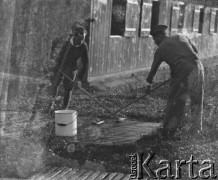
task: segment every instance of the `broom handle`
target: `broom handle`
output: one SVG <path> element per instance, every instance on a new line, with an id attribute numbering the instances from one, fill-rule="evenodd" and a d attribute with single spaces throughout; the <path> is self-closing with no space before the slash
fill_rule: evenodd
<path id="1" fill-rule="evenodd" d="M 136 102 L 150 94 L 152 92 L 153 92 L 161 87 L 170 81 L 170 79 L 167 80 L 161 84 L 154 88 L 148 93 L 147 93 L 144 95 L 140 97 L 125 105 L 119 109 L 117 111 L 113 112 L 109 109 L 106 107 L 101 103 L 93 97 L 85 90 L 82 88 L 78 86 L 79 89 L 88 96 L 94 101 L 110 113 L 110 116 L 114 116 L 115 117 L 114 115 L 116 114 L 125 108 Z M 67 78 L 72 82 L 74 82 L 71 78 L 62 71 L 61 71 L 63 75 Z"/>
<path id="2" fill-rule="evenodd" d="M 151 90 L 149 90 L 151 91 L 147 93 L 142 96 L 141 96 L 127 104 L 122 107 L 116 111 L 111 114 L 113 116 L 117 113 L 124 109 L 125 108 L 136 102 L 145 97 L 151 93 L 158 89 L 170 81 L 170 79 L 167 80 L 154 88 Z"/>
<path id="3" fill-rule="evenodd" d="M 100 102 L 93 97 L 92 95 L 82 88 L 83 87 L 78 86 L 79 89 L 85 94 L 98 104 L 110 113 L 111 116 L 115 116 L 114 115 L 111 110 L 106 107 Z M 66 78 L 72 82 L 75 82 L 71 79 L 73 78 L 71 78 L 62 71 L 61 72 Z"/>

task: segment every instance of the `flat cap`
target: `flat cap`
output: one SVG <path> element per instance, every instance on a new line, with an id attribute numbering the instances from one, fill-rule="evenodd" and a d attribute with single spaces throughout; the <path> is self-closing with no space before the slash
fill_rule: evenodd
<path id="1" fill-rule="evenodd" d="M 85 32 L 85 28 L 81 26 L 79 26 L 75 28 L 75 33 L 83 34 Z"/>
<path id="2" fill-rule="evenodd" d="M 69 35 L 70 34 L 71 35 L 82 34 L 87 33 L 87 32 L 83 26 L 73 25 L 71 28 Z"/>
<path id="3" fill-rule="evenodd" d="M 152 29 L 150 32 L 150 35 L 153 36 L 159 32 L 165 32 L 167 30 L 168 26 L 164 25 L 158 25 L 153 28 Z"/>

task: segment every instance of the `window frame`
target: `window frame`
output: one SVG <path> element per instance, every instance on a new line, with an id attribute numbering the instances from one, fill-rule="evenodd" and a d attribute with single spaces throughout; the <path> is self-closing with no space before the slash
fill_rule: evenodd
<path id="1" fill-rule="evenodd" d="M 176 34 L 178 31 L 179 18 L 180 10 L 179 2 L 173 2 L 171 5 L 171 9 L 170 24 L 170 32 L 171 36 L 172 34 Z"/>
<path id="2" fill-rule="evenodd" d="M 210 30 L 209 28 L 210 34 L 215 34 L 216 32 L 216 21 L 217 11 L 216 13 L 217 9 L 215 8 L 211 8 L 210 17 Z"/>
<path id="3" fill-rule="evenodd" d="M 140 29 L 140 37 L 146 37 L 150 35 L 151 28 L 152 14 L 152 9 L 153 5 L 151 0 L 142 0 L 141 16 Z M 147 13 L 146 11 L 148 11 L 149 15 L 147 16 L 146 17 Z"/>
<path id="4" fill-rule="evenodd" d="M 138 25 L 140 9 L 140 4 L 139 6 L 138 0 L 127 0 L 126 8 L 125 25 L 124 37 L 131 37 L 136 35 L 136 33 Z M 130 21 L 131 20 L 133 21 Z"/>

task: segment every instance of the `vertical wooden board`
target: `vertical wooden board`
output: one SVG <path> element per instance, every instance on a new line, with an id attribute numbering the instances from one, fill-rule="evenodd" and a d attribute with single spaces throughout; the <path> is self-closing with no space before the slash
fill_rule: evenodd
<path id="1" fill-rule="evenodd" d="M 124 71 L 129 69 L 130 67 L 130 61 L 129 52 L 129 48 L 127 48 L 131 45 L 128 43 L 128 39 L 127 38 L 123 38 L 122 41 L 122 49 L 121 47 L 122 55 L 121 63 L 122 65 L 121 70 Z"/>
<path id="2" fill-rule="evenodd" d="M 116 61 L 116 63 L 115 63 L 113 68 L 114 70 L 114 72 L 118 72 L 119 70 L 119 66 L 120 64 L 118 55 L 119 53 L 119 39 L 115 39 L 114 44 L 115 42 L 114 47 L 115 47 L 114 51 L 115 49 L 114 53 Z"/>
<path id="3" fill-rule="evenodd" d="M 190 4 L 188 4 L 188 6 L 187 4 L 185 8 L 184 23 L 184 27 L 186 31 L 186 32 L 191 33 L 193 29 L 193 21 L 194 15 L 193 17 L 194 13 L 194 6 Z"/>
<path id="4" fill-rule="evenodd" d="M 107 57 L 110 57 L 109 62 L 110 60 L 110 68 L 108 68 L 111 73 L 122 71 L 121 70 L 122 61 L 121 63 L 122 58 L 120 56 L 122 53 L 122 37 L 111 37 L 109 43 L 109 48 L 108 50 L 110 55 Z"/>
<path id="5" fill-rule="evenodd" d="M 100 53 L 99 44 L 99 37 L 100 33 L 101 33 L 99 28 L 101 21 L 102 20 L 99 12 L 101 7 L 100 8 L 100 3 L 98 3 L 98 0 L 95 0 L 96 4 L 95 2 L 95 12 L 96 16 L 95 14 L 97 21 L 95 22 L 94 35 L 94 42 L 95 42 L 93 46 L 94 46 L 94 57 L 93 64 L 94 74 L 95 76 L 99 74 L 99 51 Z"/>
<path id="6" fill-rule="evenodd" d="M 112 49 L 116 47 L 113 46 L 114 39 L 112 37 L 109 41 L 109 50 L 108 48 L 109 53 L 108 64 L 107 68 L 109 73 L 112 73 L 113 69 L 112 71 L 114 60 L 114 49 Z"/>
<path id="7" fill-rule="evenodd" d="M 106 19 L 107 15 L 106 17 L 106 7 L 104 6 L 102 6 L 101 11 L 101 13 L 100 13 L 102 17 L 102 24 L 99 28 L 101 29 L 99 29 L 101 33 L 100 32 L 100 36 L 99 40 L 100 38 L 99 47 L 100 45 L 99 50 L 99 73 L 97 74 L 102 75 L 103 75 L 104 72 L 103 71 L 104 62 L 105 62 L 104 58 L 104 54 L 105 46 L 104 47 L 105 39 L 105 35 L 104 31 L 107 20 Z"/>
<path id="8" fill-rule="evenodd" d="M 95 76 L 96 72 L 96 67 L 95 65 L 97 56 L 96 58 L 96 54 L 96 28 L 98 21 L 97 23 L 98 19 L 97 12 L 96 13 L 97 9 L 97 0 L 93 0 L 92 3 L 91 14 L 93 19 L 94 18 L 96 20 L 92 23 L 90 29 L 91 27 L 91 44 L 90 61 L 91 61 L 90 64 L 91 72 L 92 76 Z"/>
<path id="9" fill-rule="evenodd" d="M 117 39 L 116 44 L 116 50 L 117 64 L 117 70 L 119 73 L 122 69 L 122 58 L 121 54 L 123 53 L 122 50 L 122 38 L 118 38 L 120 39 Z"/>
<path id="10" fill-rule="evenodd" d="M 112 62 L 112 73 L 117 71 L 118 67 L 117 68 L 118 65 L 117 52 L 116 48 L 117 50 L 117 38 L 114 38 L 116 39 L 112 39 L 114 40 L 113 43 L 113 54 L 114 56 Z"/>
<path id="11" fill-rule="evenodd" d="M 124 46 L 123 44 L 124 50 L 125 64 L 124 68 L 125 70 L 129 70 L 131 66 L 131 45 L 129 41 L 131 40 L 129 38 L 125 38 L 124 41 Z"/>
<path id="12" fill-rule="evenodd" d="M 132 38 L 129 38 L 128 40 L 129 46 L 128 46 L 129 60 L 130 64 L 129 69 L 132 69 L 134 66 L 133 62 L 134 64 L 133 53 L 132 40 Z"/>
<path id="13" fill-rule="evenodd" d="M 110 46 L 111 42 L 111 38 L 109 38 L 107 52 L 107 59 L 106 72 L 108 75 L 111 71 L 110 72 L 111 67 L 110 69 L 111 65 L 111 55 L 110 48 L 111 50 Z"/>
<path id="14" fill-rule="evenodd" d="M 141 68 L 142 67 L 141 58 L 140 60 L 140 55 L 141 51 L 142 51 L 144 50 L 139 48 L 141 47 L 140 44 L 140 40 L 138 36 L 136 46 L 136 56 L 137 60 L 136 58 L 137 61 L 136 66 L 137 68 Z"/>
<path id="15" fill-rule="evenodd" d="M 109 30 L 107 28 L 109 27 L 109 23 L 108 19 L 109 15 L 108 14 L 110 11 L 109 7 L 111 6 L 109 1 L 107 0 L 94 0 L 93 2 L 93 6 L 92 10 L 93 16 L 97 20 L 93 23 L 92 30 L 92 51 L 90 54 L 92 61 L 91 67 L 93 72 L 92 75 L 95 76 L 106 74 L 105 70 L 106 68 L 106 50 L 107 52 L 106 46 L 108 37 L 109 33 L 108 35 Z"/>
<path id="16" fill-rule="evenodd" d="M 90 24 L 90 44 L 89 48 L 90 46 L 90 51 L 89 55 L 90 59 L 90 69 L 89 67 L 90 71 L 88 72 L 90 72 L 90 76 L 94 76 L 94 47 L 95 37 L 94 39 L 95 32 L 95 28 L 94 30 L 95 24 L 95 20 L 94 22 Z M 95 19 L 94 8 L 95 4 L 94 1 L 91 1 L 91 18 L 94 19 Z"/>
<path id="17" fill-rule="evenodd" d="M 104 27 L 104 31 L 103 33 L 105 37 L 104 40 L 104 51 L 103 55 L 104 59 L 104 66 L 102 67 L 103 69 L 103 74 L 106 74 L 107 72 L 108 51 L 109 40 L 111 27 L 111 22 L 110 24 L 111 20 L 112 6 L 112 1 L 108 1 L 107 7 L 106 10 L 105 22 L 106 22 Z"/>
<path id="18" fill-rule="evenodd" d="M 109 41 L 109 50 L 108 48 L 109 54 L 108 63 L 107 68 L 109 73 L 113 72 L 112 71 L 113 63 L 114 59 L 114 55 L 113 51 L 114 53 L 113 47 L 114 49 L 113 42 L 115 40 L 111 39 Z"/>
<path id="19" fill-rule="evenodd" d="M 122 70 L 125 70 L 129 63 L 127 59 L 126 58 L 126 52 L 127 54 L 126 47 L 126 39 L 122 39 Z"/>
<path id="20" fill-rule="evenodd" d="M 151 64 L 150 62 L 152 61 L 153 49 L 154 46 L 152 42 L 152 40 L 153 42 L 152 37 L 147 37 L 149 38 L 143 39 L 140 41 L 140 46 L 139 46 L 141 50 L 140 55 L 141 53 L 141 66 L 145 67 L 149 67 Z"/>
<path id="21" fill-rule="evenodd" d="M 139 41 L 139 46 L 138 48 L 140 49 L 138 57 L 139 58 L 138 63 L 138 67 L 145 67 L 146 65 L 147 60 L 146 53 L 146 45 L 148 41 L 148 38 L 150 37 L 146 37 L 144 38 L 140 38 Z"/>

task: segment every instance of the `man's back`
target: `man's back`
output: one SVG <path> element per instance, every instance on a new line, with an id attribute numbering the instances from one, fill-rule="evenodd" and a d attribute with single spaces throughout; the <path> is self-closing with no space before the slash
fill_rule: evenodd
<path id="1" fill-rule="evenodd" d="M 156 58 L 160 61 L 165 61 L 170 67 L 173 76 L 177 74 L 182 71 L 185 73 L 185 72 L 189 73 L 188 72 L 192 71 L 195 60 L 199 58 L 198 57 L 195 51 L 197 50 L 193 47 L 193 46 L 190 41 L 186 36 L 180 35 L 173 35 L 175 36 L 166 37 L 160 45 L 155 53 Z"/>
<path id="2" fill-rule="evenodd" d="M 173 35 L 175 36 L 166 37 L 166 39 L 162 42 L 158 48 L 156 53 L 159 53 L 163 59 L 165 61 L 170 64 L 176 61 L 183 60 L 189 61 L 191 60 L 198 59 L 198 58 L 187 37 L 182 35 Z"/>

